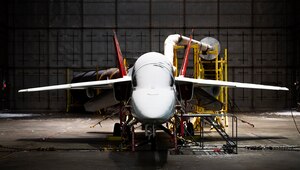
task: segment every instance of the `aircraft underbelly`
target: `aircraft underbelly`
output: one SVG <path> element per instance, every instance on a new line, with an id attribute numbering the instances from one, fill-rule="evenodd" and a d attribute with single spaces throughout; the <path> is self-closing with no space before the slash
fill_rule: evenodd
<path id="1" fill-rule="evenodd" d="M 91 112 L 96 112 L 100 110 L 101 109 L 105 108 L 110 107 L 119 103 L 119 102 L 115 100 L 114 93 L 112 89 L 111 90 L 107 90 L 103 92 L 99 95 L 93 98 L 84 104 L 84 107 L 86 111 Z"/>

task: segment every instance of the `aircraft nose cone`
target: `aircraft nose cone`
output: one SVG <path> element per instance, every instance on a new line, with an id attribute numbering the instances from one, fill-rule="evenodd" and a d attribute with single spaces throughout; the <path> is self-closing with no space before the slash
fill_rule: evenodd
<path id="1" fill-rule="evenodd" d="M 148 89 L 142 89 L 138 90 L 135 90 L 132 95 L 132 103 L 135 115 L 140 121 L 150 123 L 161 123 L 166 121 L 172 116 L 174 112 L 175 100 L 175 95 L 173 91 L 169 89 L 154 89 L 156 90 Z"/>

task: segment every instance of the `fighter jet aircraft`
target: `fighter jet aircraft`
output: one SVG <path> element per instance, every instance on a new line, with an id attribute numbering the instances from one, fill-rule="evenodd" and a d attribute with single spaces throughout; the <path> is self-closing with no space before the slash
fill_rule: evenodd
<path id="1" fill-rule="evenodd" d="M 176 107 L 181 100 L 189 100 L 195 97 L 205 98 L 207 100 L 211 100 L 213 104 L 203 105 L 214 110 L 220 109 L 223 105 L 216 98 L 205 89 L 210 88 L 217 88 L 223 86 L 234 88 L 244 88 L 270 90 L 282 90 L 287 91 L 289 88 L 283 87 L 255 84 L 222 81 L 202 79 L 197 79 L 185 77 L 188 63 L 188 55 L 190 47 L 195 44 L 199 45 L 199 49 L 204 53 L 211 51 L 216 50 L 213 45 L 202 42 L 192 39 L 192 36 L 188 37 L 182 36 L 178 34 L 169 35 L 165 41 L 164 54 L 156 52 L 149 52 L 142 55 L 138 58 L 133 67 L 127 70 L 123 63 L 123 58 L 117 37 L 114 31 L 113 40 L 118 60 L 119 72 L 122 78 L 109 79 L 101 80 L 49 86 L 23 89 L 18 92 L 32 92 L 65 89 L 84 89 L 88 92 L 92 89 L 103 89 L 110 90 L 117 101 L 121 101 L 130 105 L 131 118 L 124 123 L 129 126 L 139 122 L 146 125 L 154 134 L 156 127 L 168 121 L 174 116 Z M 179 76 L 174 76 L 175 69 L 173 65 L 173 61 L 174 53 L 173 49 L 175 45 L 183 45 L 187 46 Z"/>

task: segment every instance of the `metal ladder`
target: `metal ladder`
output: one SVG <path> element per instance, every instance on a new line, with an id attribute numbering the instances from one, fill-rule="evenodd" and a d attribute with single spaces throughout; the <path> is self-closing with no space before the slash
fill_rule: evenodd
<path id="1" fill-rule="evenodd" d="M 212 125 L 221 136 L 226 142 L 226 145 L 223 146 L 224 151 L 228 152 L 229 153 L 234 153 L 235 150 L 237 153 L 237 142 L 233 141 L 232 139 L 224 130 L 214 119 L 213 117 L 209 116 L 204 116 L 206 117 L 202 117 L 206 120 Z"/>

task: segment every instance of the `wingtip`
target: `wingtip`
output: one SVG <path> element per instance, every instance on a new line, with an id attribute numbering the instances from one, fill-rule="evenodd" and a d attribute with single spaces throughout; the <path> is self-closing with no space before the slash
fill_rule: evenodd
<path id="1" fill-rule="evenodd" d="M 27 91 L 26 89 L 21 89 L 23 90 L 19 90 L 18 93 L 28 92 Z"/>
<path id="2" fill-rule="evenodd" d="M 278 87 L 278 90 L 287 91 L 289 91 L 289 88 L 285 87 Z"/>

